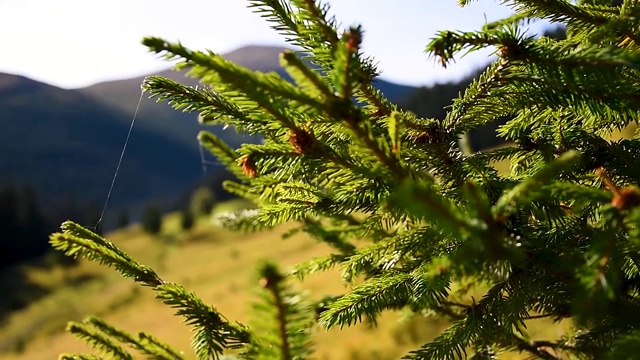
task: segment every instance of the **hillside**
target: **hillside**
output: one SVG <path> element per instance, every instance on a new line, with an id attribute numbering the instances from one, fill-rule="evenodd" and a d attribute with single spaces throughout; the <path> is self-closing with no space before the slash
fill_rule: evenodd
<path id="1" fill-rule="evenodd" d="M 35 186 L 41 201 L 46 205 L 58 204 L 73 196 L 78 202 L 104 201 L 129 127 L 130 114 L 101 102 L 90 96 L 74 90 L 65 90 L 18 76 L 0 74 L 0 172 L 0 182 L 11 182 L 18 185 L 29 184 Z M 165 196 L 173 193 L 198 177 L 201 172 L 198 152 L 169 138 L 144 130 L 144 126 L 135 126 L 119 175 L 119 180 L 112 197 L 114 206 L 125 206 L 151 198 Z M 140 118 L 142 124 L 152 120 Z"/>
<path id="2" fill-rule="evenodd" d="M 0 135 L 0 184 L 10 182 L 19 185 L 33 185 L 46 209 L 56 207 L 72 198 L 79 204 L 102 204 L 106 196 L 127 132 L 140 97 L 140 86 L 144 77 L 102 83 L 83 89 L 65 90 L 19 76 L 1 74 L 0 82 L 0 125 L 4 131 Z M 140 208 L 143 203 L 153 201 L 169 206 L 191 186 L 203 178 L 196 134 L 205 127 L 198 125 L 196 114 L 178 112 L 145 96 L 142 101 L 111 201 L 112 209 L 109 214 L 118 214 L 118 208 L 129 207 Z M 248 46 L 226 54 L 227 58 L 253 69 L 263 71 L 276 71 L 286 76 L 279 64 L 279 54 L 284 48 L 260 46 Z M 220 127 L 206 127 L 233 146 L 257 140 L 241 136 L 230 129 L 225 131 Z M 378 86 L 393 99 L 402 99 L 415 88 L 379 81 Z M 167 70 L 158 74 L 195 86 L 195 81 L 185 77 L 184 73 Z"/>
<path id="3" fill-rule="evenodd" d="M 63 352 L 90 351 L 89 347 L 65 332 L 64 328 L 67 321 L 80 321 L 87 316 L 96 315 L 129 332 L 147 331 L 185 352 L 185 359 L 195 359 L 189 344 L 191 333 L 186 325 L 172 315 L 174 311 L 156 300 L 152 291 L 118 275 L 116 271 L 94 263 L 83 261 L 77 267 L 44 269 L 33 264 L 23 266 L 27 279 L 48 288 L 51 292 L 23 309 L 13 312 L 0 327 L 0 358 L 10 360 L 53 359 Z M 330 248 L 300 233 L 283 241 L 279 235 L 291 228 L 293 224 L 280 227 L 272 231 L 251 234 L 235 233 L 216 227 L 207 219 L 201 219 L 194 228 L 186 232 L 178 230 L 179 217 L 175 214 L 165 217 L 165 228 L 160 236 L 154 237 L 143 232 L 137 225 L 108 234 L 107 238 L 137 260 L 155 269 L 165 280 L 180 283 L 217 308 L 230 320 L 246 323 L 251 321 L 251 303 L 258 299 L 257 264 L 263 260 L 277 261 L 284 268 L 314 257 L 326 255 Z M 315 328 L 316 359 L 397 359 L 439 333 L 448 324 L 431 318 L 418 318 L 402 321 L 399 313 L 388 312 L 378 320 L 380 327 L 371 327 L 366 322 L 341 331 L 337 328 L 330 331 Z M 304 290 L 309 299 L 316 300 L 327 294 L 339 294 L 345 292 L 337 270 L 312 276 L 301 283 L 293 279 L 292 283 L 296 288 Z M 560 334 L 564 325 L 553 324 L 547 319 L 530 321 L 528 325 L 533 334 Z M 500 359 L 520 359 L 516 354 L 502 354 Z M 482 289 L 478 289 L 478 298 L 482 297 Z"/>

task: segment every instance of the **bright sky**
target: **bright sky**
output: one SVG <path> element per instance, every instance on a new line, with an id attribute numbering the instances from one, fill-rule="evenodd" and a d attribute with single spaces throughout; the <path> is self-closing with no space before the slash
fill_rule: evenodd
<path id="1" fill-rule="evenodd" d="M 151 54 L 140 43 L 142 37 L 151 35 L 179 41 L 194 49 L 209 49 L 221 54 L 249 44 L 284 45 L 284 38 L 270 28 L 264 20 L 247 8 L 248 0 L 0 0 L 0 72 L 18 74 L 65 88 L 77 88 L 104 81 L 143 75 L 170 66 L 166 62 Z M 457 7 L 457 0 L 329 0 L 332 12 L 344 27 L 355 24 L 363 24 L 365 31 L 363 50 L 378 61 L 384 79 L 408 85 L 423 85 L 446 79 L 457 78 L 470 70 L 470 65 L 486 63 L 489 52 L 457 61 L 457 65 L 445 71 L 423 52 L 425 46 L 438 30 L 477 30 L 486 22 L 502 18 L 511 11 L 494 0 L 479 0 L 464 8 Z"/>

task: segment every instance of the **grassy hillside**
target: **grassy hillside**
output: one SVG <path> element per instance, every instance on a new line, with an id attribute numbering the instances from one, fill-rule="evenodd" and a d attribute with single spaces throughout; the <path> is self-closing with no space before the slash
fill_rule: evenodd
<path id="1" fill-rule="evenodd" d="M 133 284 L 129 279 L 123 279 L 114 271 L 95 264 L 83 261 L 76 267 L 67 269 L 59 268 L 46 271 L 34 266 L 28 268 L 27 274 L 31 281 L 50 288 L 53 292 L 22 310 L 14 312 L 0 327 L 0 359 L 11 360 L 54 359 L 61 352 L 88 351 L 88 347 L 63 331 L 67 320 L 80 320 L 90 314 L 102 317 L 115 325 L 131 332 L 144 331 L 150 332 L 185 352 L 187 358 L 194 358 L 189 346 L 190 332 L 180 319 L 171 315 L 173 311 L 154 299 L 152 291 Z M 256 273 L 257 263 L 263 259 L 277 260 L 284 268 L 315 256 L 326 254 L 328 248 L 302 235 L 282 241 L 280 235 L 288 226 L 267 232 L 255 234 L 232 233 L 214 226 L 207 219 L 201 219 L 194 228 L 187 232 L 178 231 L 178 214 L 166 216 L 163 233 L 156 238 L 143 233 L 137 225 L 108 234 L 108 238 L 142 263 L 151 266 L 166 280 L 180 283 L 217 308 L 231 320 L 249 321 L 249 304 L 256 298 L 253 293 L 258 287 Z M 364 324 L 341 331 L 337 330 L 326 331 L 318 328 L 315 336 L 318 359 L 398 359 L 409 350 L 436 335 L 447 324 L 429 319 L 416 319 L 400 322 L 398 313 L 389 313 L 382 317 L 379 328 L 372 328 Z M 311 277 L 303 283 L 296 283 L 314 300 L 326 294 L 341 294 L 343 290 L 337 271 Z M 557 336 L 565 326 L 552 326 L 543 320 L 530 324 L 534 332 Z"/>

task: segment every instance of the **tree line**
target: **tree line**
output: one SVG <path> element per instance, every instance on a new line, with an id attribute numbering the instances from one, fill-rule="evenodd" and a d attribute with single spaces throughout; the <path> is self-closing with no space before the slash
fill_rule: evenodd
<path id="1" fill-rule="evenodd" d="M 58 230 L 60 222 L 66 219 L 75 219 L 79 222 L 87 225 L 96 224 L 100 215 L 100 208 L 95 204 L 79 204 L 71 197 L 59 204 L 45 210 L 39 203 L 37 193 L 32 186 L 19 186 L 9 183 L 0 185 L 0 268 L 26 260 L 35 258 L 52 250 L 48 243 L 48 238 L 50 233 Z"/>

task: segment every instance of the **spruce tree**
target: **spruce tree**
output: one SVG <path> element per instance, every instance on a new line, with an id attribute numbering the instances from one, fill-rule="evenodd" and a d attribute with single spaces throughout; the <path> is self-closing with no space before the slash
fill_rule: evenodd
<path id="1" fill-rule="evenodd" d="M 228 228 L 257 231 L 292 222 L 308 235 L 331 246 L 332 252 L 294 267 L 290 274 L 300 278 L 331 268 L 340 268 L 345 282 L 355 285 L 341 296 L 325 299 L 316 319 L 325 328 L 349 326 L 376 317 L 387 309 L 408 309 L 416 315 L 448 318 L 452 325 L 432 341 L 406 355 L 407 359 L 497 359 L 502 351 L 515 351 L 534 359 L 631 359 L 640 347 L 640 195 L 638 191 L 640 139 L 611 140 L 610 133 L 636 122 L 640 105 L 640 20 L 640 2 L 627 0 L 614 7 L 610 1 L 508 0 L 516 14 L 474 32 L 442 31 L 427 45 L 427 52 L 445 67 L 461 52 L 495 47 L 498 59 L 456 99 L 443 120 L 420 118 L 393 105 L 375 88 L 376 62 L 360 52 L 363 30 L 357 26 L 341 31 L 323 3 L 307 0 L 250 0 L 249 5 L 300 50 L 283 52 L 281 62 L 294 82 L 288 82 L 275 73 L 252 72 L 210 51 L 194 51 L 159 38 L 144 38 L 144 45 L 178 63 L 203 84 L 195 89 L 161 77 L 146 78 L 144 89 L 159 100 L 166 100 L 177 109 L 199 112 L 201 123 L 229 125 L 244 133 L 264 136 L 264 144 L 246 144 L 234 150 L 210 133 L 200 132 L 199 139 L 238 179 L 224 183 L 227 190 L 259 204 L 259 210 L 243 212 L 221 219 Z M 309 326 L 295 327 L 288 317 L 273 315 L 280 352 L 260 345 L 261 335 L 228 319 L 179 285 L 163 281 L 153 270 L 136 262 L 110 242 L 69 221 L 50 240 L 56 248 L 115 267 L 120 273 L 156 290 L 159 299 L 176 310 L 195 330 L 193 345 L 198 359 L 218 358 L 230 348 L 245 358 L 304 359 L 309 353 L 295 336 Z M 152 358 L 182 359 L 150 336 L 131 337 L 92 318 L 84 325 L 71 324 L 69 329 L 114 358 L 132 358 L 118 342 L 144 349 Z M 472 153 L 457 145 L 471 130 L 506 116 L 511 119 L 497 131 L 511 146 Z M 534 339 L 528 336 L 526 324 L 536 318 L 571 321 L 575 328 L 558 338 Z M 541 18 L 567 27 L 566 40 L 528 36 L 520 25 Z M 271 267 L 265 288 L 274 293 L 283 293 Z M 500 174 L 492 164 L 509 159 L 512 170 Z M 464 283 L 482 286 L 484 295 L 474 298 Z"/>
<path id="2" fill-rule="evenodd" d="M 162 213 L 158 206 L 152 204 L 148 204 L 145 208 L 143 213 L 141 222 L 143 229 L 147 232 L 151 234 L 157 234 L 161 231 L 162 227 Z"/>
<path id="3" fill-rule="evenodd" d="M 192 212 L 189 208 L 185 208 L 180 211 L 180 225 L 181 229 L 186 230 L 190 229 L 194 226 L 195 218 Z"/>
<path id="4" fill-rule="evenodd" d="M 127 210 L 121 210 L 118 217 L 117 224 L 118 228 L 123 228 L 129 226 L 130 222 L 129 214 Z"/>
<path id="5" fill-rule="evenodd" d="M 189 206 L 189 210 L 192 214 L 196 218 L 205 216 L 210 215 L 214 207 L 216 201 L 215 197 L 215 193 L 207 186 L 200 186 L 193 191 L 190 196 Z"/>

